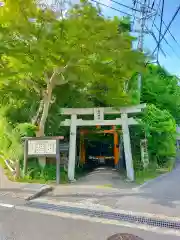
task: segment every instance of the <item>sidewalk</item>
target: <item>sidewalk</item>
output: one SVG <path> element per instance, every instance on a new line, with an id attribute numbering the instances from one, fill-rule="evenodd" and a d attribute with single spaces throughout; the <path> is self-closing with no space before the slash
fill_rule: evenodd
<path id="1" fill-rule="evenodd" d="M 40 192 L 46 188 L 50 188 L 49 187 L 48 185 L 40 184 L 25 183 L 15 182 L 10 181 L 7 177 L 4 172 L 4 170 L 0 165 L 0 197 L 5 195 L 8 194 L 9 194 L 15 197 L 19 197 L 23 199 L 27 199 L 27 198 L 31 197 Z"/>

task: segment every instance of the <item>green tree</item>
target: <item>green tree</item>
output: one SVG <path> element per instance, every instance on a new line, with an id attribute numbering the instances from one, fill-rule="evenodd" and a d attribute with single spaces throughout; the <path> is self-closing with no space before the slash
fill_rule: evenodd
<path id="1" fill-rule="evenodd" d="M 132 127 L 131 132 L 131 136 L 133 144 L 133 149 L 135 161 L 135 167 L 139 169 L 140 149 L 139 144 L 141 139 L 147 138 L 148 142 L 149 159 L 151 163 L 155 162 L 154 163 L 161 167 L 167 164 L 171 157 L 175 157 L 176 151 L 176 144 L 175 146 L 176 138 L 176 123 L 172 115 L 166 110 L 162 110 L 158 108 L 152 104 L 148 104 L 146 108 L 139 119 L 140 121 L 138 126 Z"/>
<path id="2" fill-rule="evenodd" d="M 180 123 L 180 92 L 179 79 L 175 76 L 170 75 L 166 70 L 159 66 L 151 65 L 150 65 L 144 75 L 143 80 L 142 97 L 141 101 L 149 104 L 153 104 L 158 108 L 162 110 L 166 109 L 173 116 L 177 123 Z"/>
<path id="3" fill-rule="evenodd" d="M 48 117 L 50 106 L 56 103 L 57 97 L 54 90 L 67 85 L 66 92 L 69 84 L 84 93 L 94 93 L 99 94 L 99 89 L 105 93 L 101 97 L 107 104 L 116 106 L 129 102 L 128 95 L 128 84 L 134 71 L 139 71 L 144 60 L 143 54 L 131 49 L 133 39 L 128 32 L 119 33 L 119 27 L 120 19 L 116 18 L 112 19 L 107 19 L 100 14 L 98 10 L 89 3 L 84 1 L 80 4 L 70 7 L 65 18 L 56 15 L 51 9 L 40 9 L 34 1 L 28 0 L 23 2 L 23 6 L 20 0 L 16 1 L 9 0 L 1 9 L 0 14 L 2 16 L 1 21 L 0 35 L 1 41 L 1 63 L 2 67 L 1 76 L 1 86 L 14 81 L 18 82 L 19 86 L 23 88 L 36 91 L 37 99 L 41 99 L 35 118 L 34 122 L 39 121 L 39 135 L 44 135 L 45 124 Z M 17 19 L 14 14 L 9 13 L 14 9 L 19 14 Z M 5 49 L 2 47 L 5 42 Z"/>
<path id="4" fill-rule="evenodd" d="M 166 162 L 169 157 L 173 157 L 175 156 L 175 152 L 176 130 L 176 123 L 172 115 L 166 110 L 162 110 L 158 109 L 155 105 L 148 105 L 147 109 L 145 111 L 144 115 L 142 119 L 148 140 L 149 148 L 150 150 L 151 158 L 157 160 L 158 164 L 160 165 Z"/>

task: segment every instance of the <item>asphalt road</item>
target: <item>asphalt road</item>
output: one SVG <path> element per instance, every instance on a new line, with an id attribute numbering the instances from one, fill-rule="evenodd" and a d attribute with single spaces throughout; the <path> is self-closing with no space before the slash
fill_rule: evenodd
<path id="1" fill-rule="evenodd" d="M 11 198 L 8 194 L 6 195 L 0 194 L 0 236 L 0 240 L 31 240 L 29 239 L 38 240 L 47 240 L 51 239 L 56 240 L 71 240 L 69 239 L 77 240 L 81 239 L 86 240 L 106 240 L 108 236 L 120 232 L 124 232 L 134 234 L 146 240 L 173 240 L 180 239 L 180 236 L 176 236 L 175 232 L 171 232 L 171 234 L 163 234 L 163 231 L 149 229 L 143 230 L 139 229 L 138 225 L 129 227 L 122 224 L 120 226 L 110 223 L 103 223 L 77 219 L 73 219 L 71 216 L 64 218 L 61 215 L 57 216 L 42 212 L 27 211 L 26 207 L 23 209 L 2 207 L 1 203 L 8 203 L 17 206 L 23 206 L 25 201 L 20 198 Z M 178 165 L 176 169 L 171 173 L 144 186 L 139 193 L 127 194 L 122 194 L 122 196 L 107 197 L 103 196 L 102 198 L 97 199 L 100 204 L 110 205 L 118 207 L 122 209 L 129 209 L 134 211 L 138 211 L 158 213 L 163 213 L 168 215 L 179 216 L 180 204 L 179 186 L 178 185 L 180 173 L 180 165 Z M 72 196 L 70 198 L 72 201 Z"/>
<path id="2" fill-rule="evenodd" d="M 167 235 L 156 233 L 149 231 L 140 230 L 136 228 L 129 228 L 121 226 L 117 226 L 110 224 L 104 224 L 100 223 L 68 218 L 61 218 L 63 217 L 49 215 L 37 212 L 31 212 L 24 210 L 18 210 L 11 208 L 0 207 L 0 240 L 50 240 L 48 239 L 57 240 L 72 240 L 105 240 L 109 236 L 116 233 L 122 232 L 131 233 L 139 236 L 146 240 L 175 240 L 180 238 L 172 235 Z"/>
<path id="3" fill-rule="evenodd" d="M 180 184 L 179 186 L 180 178 L 180 165 L 179 161 L 176 167 L 172 172 L 163 175 L 151 181 L 149 181 L 145 184 L 133 191 L 126 192 L 119 189 L 119 193 L 109 195 L 105 193 L 100 197 L 96 196 L 87 196 L 82 194 L 76 195 L 67 194 L 67 196 L 60 194 L 55 197 L 53 195 L 52 199 L 55 198 L 60 201 L 64 201 L 75 202 L 84 201 L 90 200 L 94 203 L 107 206 L 114 208 L 132 211 L 137 212 L 147 212 L 157 214 L 165 215 L 175 217 L 173 216 L 180 217 Z M 88 180 L 83 184 L 90 184 L 96 182 L 100 179 L 101 183 L 107 179 L 110 183 L 112 181 L 117 181 L 114 174 L 104 174 L 102 170 L 101 172 L 97 172 L 84 178 L 84 180 Z"/>

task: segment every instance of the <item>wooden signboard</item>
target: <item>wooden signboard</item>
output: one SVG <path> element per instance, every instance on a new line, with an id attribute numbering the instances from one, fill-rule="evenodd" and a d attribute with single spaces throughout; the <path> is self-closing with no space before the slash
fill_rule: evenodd
<path id="1" fill-rule="evenodd" d="M 24 175 L 26 174 L 27 170 L 27 166 L 28 158 L 33 157 L 55 157 L 56 159 L 56 183 L 59 184 L 60 182 L 60 149 L 59 140 L 63 138 L 61 137 L 28 137 L 23 139 L 25 140 L 24 144 L 24 170 L 23 168 Z"/>

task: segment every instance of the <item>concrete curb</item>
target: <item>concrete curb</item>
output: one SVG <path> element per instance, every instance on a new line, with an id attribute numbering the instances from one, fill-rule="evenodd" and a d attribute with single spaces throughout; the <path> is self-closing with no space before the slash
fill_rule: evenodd
<path id="1" fill-rule="evenodd" d="M 48 186 L 41 188 L 41 189 L 30 196 L 29 196 L 26 198 L 24 199 L 27 201 L 29 201 L 40 197 L 49 192 L 53 191 L 54 188 L 50 186 Z"/>

